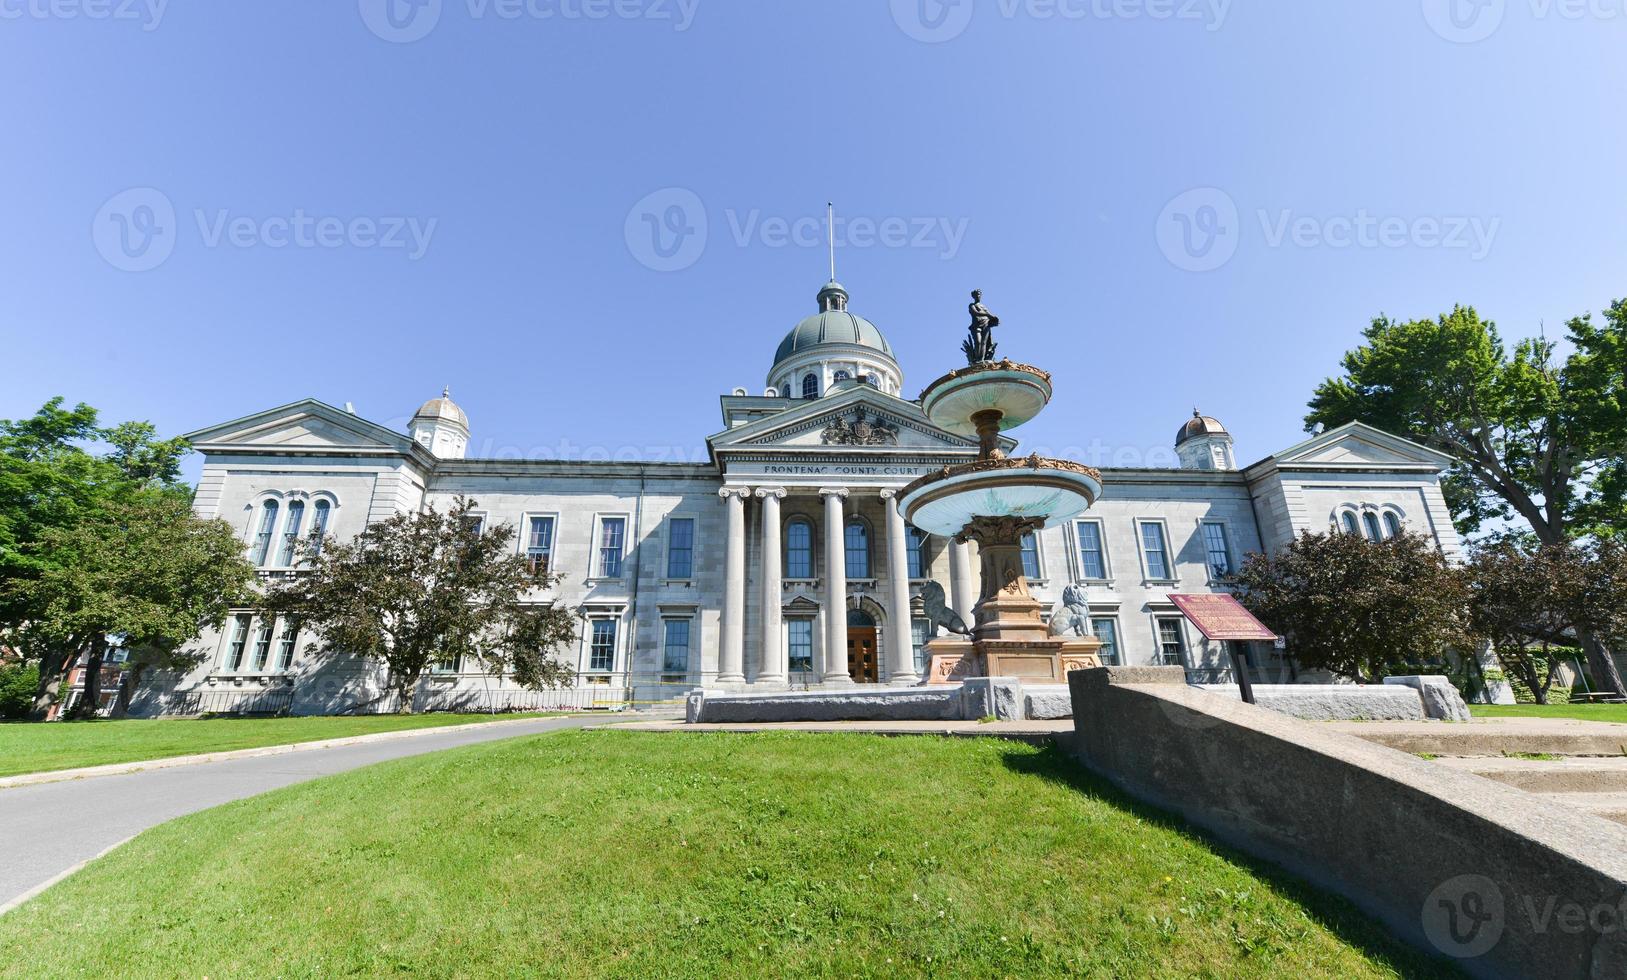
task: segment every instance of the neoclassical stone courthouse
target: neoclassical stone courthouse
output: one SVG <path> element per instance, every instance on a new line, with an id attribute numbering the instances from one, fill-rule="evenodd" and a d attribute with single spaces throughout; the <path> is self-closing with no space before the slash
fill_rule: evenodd
<path id="1" fill-rule="evenodd" d="M 817 292 L 817 308 L 779 341 L 760 394 L 738 389 L 722 398 L 721 429 L 709 438 L 710 463 L 574 462 L 467 458 L 472 423 L 446 393 L 420 407 L 403 434 L 309 398 L 190 434 L 205 461 L 195 509 L 233 524 L 264 580 L 294 575 L 295 540 L 318 531 L 344 538 L 393 513 L 474 497 L 485 519 L 515 526 L 517 552 L 565 576 L 555 592 L 536 599 L 566 603 L 581 618 L 579 640 L 565 655 L 579 672 L 577 690 L 540 699 L 486 674 L 475 660 L 443 663 L 419 691 L 426 707 L 637 702 L 672 697 L 697 686 L 765 690 L 829 685 L 918 683 L 931 627 L 922 596 L 937 587 L 968 623 L 977 589 L 971 545 L 918 533 L 899 516 L 895 494 L 916 476 L 976 456 L 976 443 L 936 428 L 912 399 L 893 351 L 877 326 L 848 309 L 848 293 L 833 281 Z M 1276 548 L 1301 531 L 1334 528 L 1379 539 L 1406 530 L 1430 534 L 1450 556 L 1460 549 L 1439 485 L 1446 457 L 1363 424 L 1345 425 L 1240 468 L 1222 423 L 1194 412 L 1174 433 L 1180 468 L 1107 468 L 1101 501 L 1081 517 L 1031 536 L 1022 557 L 1036 596 L 1049 607 L 1070 582 L 1088 589 L 1091 622 L 1107 663 L 1186 665 L 1195 679 L 1220 679 L 1228 659 L 1181 617 L 1168 594 L 1223 590 L 1246 553 Z M 302 712 L 341 711 L 378 697 L 385 677 L 369 664 L 307 654 L 297 621 L 244 611 L 202 641 L 207 657 L 196 671 L 158 683 L 140 706 L 147 711 L 228 710 L 249 700 Z M 1259 668 L 1283 667 L 1285 655 L 1266 642 L 1248 652 Z"/>

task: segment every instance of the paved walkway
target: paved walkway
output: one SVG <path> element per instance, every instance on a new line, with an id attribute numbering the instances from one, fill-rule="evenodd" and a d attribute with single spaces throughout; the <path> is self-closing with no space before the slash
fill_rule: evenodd
<path id="1" fill-rule="evenodd" d="M 413 737 L 143 771 L 0 790 L 0 825 L 11 844 L 0 866 L 0 911 L 137 833 L 176 817 L 302 781 L 376 763 L 471 744 L 602 723 L 602 718 L 577 716 L 464 727 L 454 730 L 427 729 Z"/>

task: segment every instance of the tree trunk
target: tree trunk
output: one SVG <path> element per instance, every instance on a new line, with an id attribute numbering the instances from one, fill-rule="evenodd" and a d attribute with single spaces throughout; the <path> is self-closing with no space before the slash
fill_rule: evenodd
<path id="1" fill-rule="evenodd" d="M 41 659 L 39 670 L 39 681 L 30 717 L 31 721 L 45 721 L 49 715 L 50 710 L 58 701 L 64 676 L 79 654 L 77 646 L 64 650 L 47 650 Z"/>
<path id="2" fill-rule="evenodd" d="M 105 635 L 98 634 L 91 642 L 91 648 L 84 670 L 84 687 L 83 694 L 73 713 L 75 718 L 89 720 L 97 717 L 101 691 L 101 674 L 107 647 Z"/>
<path id="3" fill-rule="evenodd" d="M 1609 651 L 1590 631 L 1579 628 L 1576 631 L 1579 643 L 1587 655 L 1588 663 L 1593 673 L 1596 690 L 1609 693 L 1619 698 L 1627 696 L 1621 676 Z"/>
<path id="4" fill-rule="evenodd" d="M 417 675 L 403 675 L 398 682 L 398 701 L 397 714 L 412 714 L 415 710 L 414 702 L 418 679 Z"/>

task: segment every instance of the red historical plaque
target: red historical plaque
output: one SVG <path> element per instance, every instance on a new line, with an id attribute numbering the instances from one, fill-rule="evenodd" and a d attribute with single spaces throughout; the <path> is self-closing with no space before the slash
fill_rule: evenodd
<path id="1" fill-rule="evenodd" d="M 1220 641 L 1237 640 L 1275 640 L 1276 635 L 1249 612 L 1230 594 L 1216 593 L 1212 594 L 1169 594 L 1168 597 L 1182 613 L 1207 639 Z"/>

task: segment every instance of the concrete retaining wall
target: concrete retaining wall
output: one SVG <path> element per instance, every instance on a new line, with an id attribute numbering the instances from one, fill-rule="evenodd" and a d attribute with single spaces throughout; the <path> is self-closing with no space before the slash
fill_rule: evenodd
<path id="1" fill-rule="evenodd" d="M 1322 685 L 1308 684 L 1254 685 L 1253 690 L 1257 706 L 1305 720 L 1425 720 L 1426 714 L 1419 692 L 1411 687 L 1339 684 Z M 1202 690 L 1234 699 L 1241 699 L 1236 683 L 1200 685 Z"/>
<path id="2" fill-rule="evenodd" d="M 1180 815 L 1245 851 L 1272 860 L 1318 885 L 1348 897 L 1409 941 L 1452 958 L 1472 975 L 1490 977 L 1621 977 L 1627 968 L 1627 828 L 1470 774 L 1463 773 L 1316 725 L 1186 686 L 1179 668 L 1100 668 L 1070 673 L 1076 734 L 1070 746 L 1085 765 L 1137 797 Z"/>

